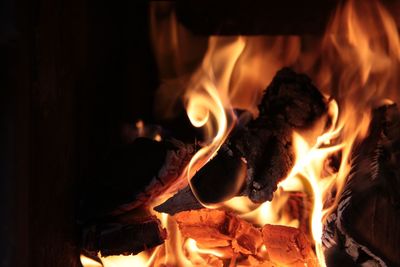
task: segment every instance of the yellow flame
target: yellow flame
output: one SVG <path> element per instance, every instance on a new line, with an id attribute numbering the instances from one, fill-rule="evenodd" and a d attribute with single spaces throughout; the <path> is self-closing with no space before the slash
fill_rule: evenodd
<path id="1" fill-rule="evenodd" d="M 213 255 L 217 257 L 223 258 L 224 256 L 225 255 L 221 252 L 217 250 L 211 249 L 204 249 L 200 248 L 197 246 L 197 242 L 194 239 L 188 238 L 185 245 L 189 251 L 194 252 L 201 254 L 209 254 Z"/>
<path id="2" fill-rule="evenodd" d="M 100 263 L 82 254 L 81 253 L 80 258 L 81 264 L 85 267 L 102 267 L 104 266 Z"/>
<path id="3" fill-rule="evenodd" d="M 127 267 L 138 266 L 145 267 L 149 266 L 153 261 L 158 249 L 158 247 L 153 254 L 149 256 L 148 252 L 144 251 L 136 255 L 119 255 L 103 257 L 99 252 L 98 258 L 102 261 L 100 263 L 82 254 L 80 258 L 81 262 L 84 267 Z"/>
<path id="4" fill-rule="evenodd" d="M 245 46 L 244 41 L 240 37 L 235 39 L 230 42 L 221 42 L 221 40 L 215 37 L 210 37 L 208 50 L 201 66 L 193 76 L 185 97 L 187 100 L 186 104 L 187 114 L 192 124 L 196 127 L 203 127 L 205 135 L 205 144 L 193 157 L 188 166 L 188 179 L 190 180 L 193 175 L 212 158 L 226 139 L 234 125 L 235 119 L 229 96 L 229 87 L 234 67 Z M 196 194 L 196 190 L 192 187 L 193 192 Z"/>
<path id="5" fill-rule="evenodd" d="M 256 225 L 261 226 L 268 224 L 276 224 L 295 227 L 299 227 L 299 220 L 290 218 L 287 213 L 282 212 L 282 210 L 286 204 L 289 196 L 287 192 L 281 187 L 278 191 L 274 193 L 274 196 L 271 202 L 265 202 L 260 205 L 253 204 L 247 197 L 236 197 L 229 200 L 224 203 L 224 206 L 232 210 L 242 218 Z"/>
<path id="6" fill-rule="evenodd" d="M 144 252 L 141 253 L 133 256 L 132 255 L 128 256 L 115 256 L 101 257 L 102 262 L 104 267 L 124 267 L 137 266 L 141 266 L 143 267 L 148 266 L 148 259 L 144 254 L 146 253 Z"/>

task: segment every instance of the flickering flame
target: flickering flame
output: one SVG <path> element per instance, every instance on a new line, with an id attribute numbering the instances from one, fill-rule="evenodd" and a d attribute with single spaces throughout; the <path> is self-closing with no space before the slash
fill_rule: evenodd
<path id="1" fill-rule="evenodd" d="M 102 267 L 104 266 L 100 263 L 82 254 L 80 256 L 80 260 L 83 266 L 86 267 Z"/>
<path id="2" fill-rule="evenodd" d="M 161 75 L 172 84 L 184 87 L 184 96 L 187 114 L 192 124 L 204 130 L 204 140 L 200 149 L 191 160 L 183 175 L 190 182 L 191 177 L 212 158 L 226 139 L 237 121 L 232 108 L 246 109 L 257 117 L 257 104 L 263 91 L 278 69 L 289 65 L 297 71 L 307 73 L 329 100 L 329 124 L 323 131 L 295 132 L 293 137 L 296 159 L 294 167 L 275 193 L 272 201 L 257 205 L 244 197 L 236 197 L 224 203 L 224 207 L 234 211 L 242 218 L 259 226 L 268 223 L 299 227 L 299 221 L 290 217 L 285 210 L 290 192 L 303 192 L 311 196 L 312 201 L 311 232 L 320 266 L 326 266 L 321 241 L 323 221 L 335 209 L 351 166 L 350 157 L 353 146 L 365 138 L 368 132 L 371 108 L 400 99 L 398 92 L 400 63 L 400 41 L 396 23 L 387 10 L 377 1 L 362 1 L 350 0 L 340 4 L 330 22 L 322 39 L 299 36 L 245 37 L 210 37 L 205 55 L 199 64 L 187 64 L 195 61 L 184 47 L 193 47 L 199 39 L 193 36 L 178 23 L 174 13 L 158 28 L 152 28 L 152 34 Z M 195 240 L 183 238 L 175 222 L 165 214 L 157 214 L 168 232 L 168 238 L 164 244 L 149 252 L 143 252 L 135 256 L 101 257 L 102 264 L 81 255 L 81 261 L 84 267 L 101 266 L 207 266 L 210 259 L 226 257 L 222 251 L 199 248 Z M 329 156 L 340 153 L 340 163 L 337 170 L 326 170 L 326 163 Z M 177 92 L 168 90 L 160 95 L 173 95 L 177 99 Z M 185 65 L 201 65 L 195 72 Z M 168 4 L 156 4 L 164 11 Z M 152 16 L 152 26 L 155 26 L 155 12 Z M 174 62 L 168 64 L 167 58 L 175 58 Z M 304 47 L 303 43 L 312 43 L 311 47 Z M 136 128 L 141 129 L 143 125 L 138 124 Z M 191 78 L 186 81 L 187 72 Z M 179 75 L 186 77 L 180 81 Z M 167 107 L 173 106 L 170 102 Z"/>
<path id="3" fill-rule="evenodd" d="M 121 256 L 115 256 L 101 257 L 103 267 L 123 267 L 140 266 L 144 266 L 142 267 L 148 266 L 149 259 L 148 258 L 145 251 L 137 255 Z"/>
<path id="4" fill-rule="evenodd" d="M 201 66 L 193 76 L 185 95 L 187 114 L 194 127 L 203 127 L 205 138 L 203 146 L 193 157 L 190 162 L 188 168 L 188 177 L 189 181 L 192 176 L 212 158 L 226 139 L 235 123 L 235 118 L 231 104 L 229 95 L 229 91 L 233 70 L 238 59 L 244 48 L 245 44 L 241 37 L 233 42 L 226 43 L 215 37 L 210 37 L 208 50 Z M 196 189 L 192 187 L 193 192 L 196 194 Z"/>

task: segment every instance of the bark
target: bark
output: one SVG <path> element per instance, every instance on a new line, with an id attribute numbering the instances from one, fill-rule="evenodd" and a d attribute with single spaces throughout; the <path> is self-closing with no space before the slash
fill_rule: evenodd
<path id="1" fill-rule="evenodd" d="M 400 266 L 400 255 L 397 250 L 400 245 L 400 215 L 399 211 L 400 187 L 400 173 L 399 169 L 400 159 L 400 114 L 395 104 L 374 109 L 368 136 L 354 149 L 352 157 L 352 167 L 336 211 L 330 215 L 326 223 L 323 241 L 327 249 L 340 251 L 349 255 L 355 263 L 371 266 Z"/>
<path id="2" fill-rule="evenodd" d="M 167 235 L 166 230 L 162 228 L 159 220 L 153 216 L 145 216 L 147 217 L 135 218 L 130 221 L 107 221 L 99 223 L 96 223 L 86 227 L 83 233 L 83 241 L 82 248 L 92 255 L 97 255 L 99 251 L 102 256 L 117 255 L 123 254 L 124 255 L 136 254 L 144 250 L 154 247 L 163 243 Z"/>

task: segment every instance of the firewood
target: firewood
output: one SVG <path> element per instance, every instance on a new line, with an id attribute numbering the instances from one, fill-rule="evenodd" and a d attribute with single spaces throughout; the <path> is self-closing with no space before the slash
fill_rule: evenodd
<path id="1" fill-rule="evenodd" d="M 146 138 L 137 138 L 132 143 L 117 148 L 110 152 L 108 157 L 103 161 L 103 168 L 96 173 L 97 177 L 95 184 L 90 185 L 90 190 L 83 195 L 81 199 L 80 214 L 80 221 L 86 221 L 95 218 L 101 218 L 111 213 L 116 214 L 122 213 L 147 204 L 154 198 L 160 195 L 169 186 L 174 182 L 187 164 L 194 152 L 194 146 L 184 144 L 176 140 L 170 140 L 159 142 Z"/>
<path id="2" fill-rule="evenodd" d="M 217 203 L 237 195 L 247 195 L 253 202 L 261 203 L 272 199 L 273 192 L 277 189 L 277 184 L 288 174 L 294 163 L 294 153 L 292 145 L 292 138 L 293 130 L 302 130 L 310 128 L 327 110 L 326 101 L 319 91 L 312 83 L 308 77 L 302 74 L 297 74 L 288 68 L 284 68 L 278 72 L 266 91 L 259 105 L 259 114 L 257 118 L 251 121 L 247 125 L 237 126 L 216 156 L 207 163 L 191 180 L 192 186 L 196 192 L 196 196 L 204 203 Z M 193 203 L 189 190 L 184 190 L 177 196 L 183 201 L 188 200 Z M 159 211 L 170 213 L 169 206 L 165 204 L 164 208 L 158 207 Z M 181 206 L 187 206 L 182 201 Z M 181 193 L 187 194 L 184 198 Z M 172 204 L 179 201 L 171 201 Z"/>
<path id="3" fill-rule="evenodd" d="M 259 105 L 259 114 L 257 118 L 249 123 L 244 129 L 233 134 L 227 143 L 233 151 L 239 151 L 240 155 L 247 161 L 247 179 L 242 194 L 248 195 L 253 202 L 261 203 L 272 199 L 273 192 L 277 189 L 277 185 L 288 173 L 293 166 L 294 162 L 294 153 L 292 145 L 292 137 L 293 129 L 301 130 L 311 127 L 327 110 L 325 99 L 307 76 L 303 74 L 298 74 L 288 68 L 284 68 L 278 72 L 266 90 L 264 95 Z"/>
<path id="4" fill-rule="evenodd" d="M 131 222 L 123 221 L 107 221 L 100 223 L 96 223 L 86 227 L 83 234 L 83 239 L 82 248 L 92 254 L 96 255 L 99 251 L 102 256 L 117 255 L 123 254 L 124 255 L 136 254 L 144 250 L 154 247 L 163 243 L 167 235 L 166 230 L 162 228 L 159 220 L 153 216 L 147 216 L 140 218 L 134 218 Z"/>
<path id="5" fill-rule="evenodd" d="M 286 266 L 319 266 L 317 260 L 310 243 L 304 234 L 298 229 L 291 227 L 276 225 L 271 225 L 267 224 L 262 228 L 263 240 L 268 252 L 271 261 L 279 263 Z"/>
<path id="6" fill-rule="evenodd" d="M 79 222 L 82 230 L 82 247 L 90 252 L 100 252 L 104 255 L 135 254 L 163 243 L 166 237 L 166 233 L 157 218 L 148 215 L 147 204 L 160 195 L 176 180 L 194 152 L 194 147 L 175 140 L 171 140 L 159 142 L 146 138 L 136 138 L 134 142 L 114 150 L 104 162 L 104 168 L 99 171 L 99 178 L 88 193 L 83 197 L 80 210 Z"/>
<path id="7" fill-rule="evenodd" d="M 179 212 L 186 211 L 202 209 L 204 207 L 203 206 L 197 199 L 194 195 L 190 187 L 188 186 L 183 189 L 177 192 L 174 196 L 170 198 L 160 205 L 154 208 L 155 211 L 160 212 L 167 213 L 171 215 L 173 215 Z"/>
<path id="8" fill-rule="evenodd" d="M 340 197 L 339 203 L 336 211 L 329 216 L 325 225 L 323 240 L 327 249 L 339 251 L 347 254 L 357 263 L 364 266 L 400 266 L 400 255 L 398 251 L 400 244 L 400 215 L 399 211 L 400 197 L 400 113 L 396 105 L 387 105 L 373 111 L 368 136 L 352 151 L 352 167 L 343 192 Z"/>
<path id="9" fill-rule="evenodd" d="M 236 128 L 216 156 L 207 163 L 192 179 L 192 185 L 198 197 L 206 203 L 216 203 L 237 195 L 247 195 L 253 202 L 263 202 L 270 199 L 278 184 L 288 173 L 293 165 L 294 155 L 291 140 L 293 129 L 307 129 L 326 112 L 326 101 L 306 75 L 298 74 L 286 68 L 280 71 L 267 89 L 259 106 L 259 116 L 246 125 Z M 82 201 L 80 221 L 85 225 L 94 226 L 97 232 L 102 230 L 102 221 L 115 221 L 115 217 L 146 206 L 155 198 L 162 194 L 179 176 L 195 151 L 194 147 L 175 140 L 158 142 L 143 138 L 137 138 L 133 143 L 115 150 L 104 163 L 104 169 L 99 171 L 99 179 Z M 174 197 L 155 210 L 167 212 L 172 206 L 173 212 L 196 209 L 201 207 L 188 186 Z M 236 229 L 244 235 L 231 240 L 234 251 L 246 254 L 251 252 L 255 249 L 247 239 L 249 229 L 244 222 L 238 224 Z M 113 242 L 109 251 L 123 251 L 130 252 L 135 249 L 119 248 L 118 242 Z M 141 234 L 132 232 L 140 227 L 130 227 L 130 235 Z M 159 231 L 155 231 L 153 226 L 153 236 L 162 236 Z M 144 243 L 147 247 L 157 243 L 150 240 L 150 244 Z M 236 218 L 230 221 L 237 222 Z M 109 231 L 114 232 L 113 228 Z"/>

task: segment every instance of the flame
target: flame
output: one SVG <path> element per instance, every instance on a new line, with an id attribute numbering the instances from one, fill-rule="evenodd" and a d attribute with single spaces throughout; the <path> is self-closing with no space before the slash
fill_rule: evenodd
<path id="1" fill-rule="evenodd" d="M 233 112 L 234 107 L 248 110 L 257 117 L 257 105 L 264 89 L 269 84 L 277 70 L 284 66 L 290 66 L 297 71 L 307 73 L 330 101 L 328 113 L 329 123 L 323 131 L 314 129 L 309 132 L 298 131 L 292 135 L 296 158 L 295 164 L 289 175 L 280 183 L 272 201 L 257 205 L 242 197 L 236 197 L 223 203 L 225 208 L 235 211 L 242 218 L 260 226 L 267 223 L 299 227 L 299 221 L 292 218 L 285 211 L 290 192 L 304 192 L 312 198 L 311 232 L 320 266 L 326 266 L 321 241 L 323 221 L 336 207 L 350 170 L 352 148 L 367 136 L 372 107 L 400 100 L 398 91 L 400 64 L 400 40 L 395 20 L 378 1 L 365 1 L 349 0 L 341 2 L 332 17 L 322 38 L 305 36 L 209 37 L 207 51 L 196 44 L 205 44 L 205 39 L 192 34 L 177 22 L 172 4 L 162 3 L 155 4 L 150 13 L 152 24 L 151 35 L 163 85 L 158 92 L 158 99 L 169 99 L 160 103 L 166 116 L 170 116 L 173 105 L 183 95 L 187 114 L 192 124 L 204 130 L 204 138 L 199 151 L 194 155 L 182 176 L 190 182 L 191 177 L 213 157 L 238 121 Z M 195 240 L 183 238 L 175 222 L 165 214 L 157 214 L 168 232 L 166 243 L 151 251 L 143 252 L 135 256 L 101 257 L 102 265 L 82 255 L 81 261 L 84 267 L 101 266 L 207 266 L 210 259 L 224 258 L 224 252 L 199 248 Z M 337 170 L 326 170 L 326 162 L 332 154 L 340 155 L 340 162 Z M 136 128 L 143 129 L 139 122 Z M 166 195 L 156 201 L 165 199 Z M 165 16 L 160 20 L 160 14 Z M 190 48 L 194 47 L 195 53 Z"/>
<path id="2" fill-rule="evenodd" d="M 116 256 L 100 257 L 102 261 L 103 267 L 121 267 L 140 266 L 144 266 L 142 267 L 148 266 L 149 259 L 148 258 L 145 251 L 137 255 L 121 256 Z"/>
<path id="3" fill-rule="evenodd" d="M 218 38 L 214 37 L 210 37 L 208 50 L 201 66 L 193 76 L 185 96 L 186 104 L 187 114 L 194 127 L 202 127 L 205 136 L 204 145 L 193 157 L 188 166 L 188 172 L 189 185 L 191 177 L 212 158 L 226 139 L 234 125 L 236 119 L 230 102 L 229 91 L 231 80 L 233 70 L 237 61 L 244 49 L 245 45 L 244 41 L 240 37 L 230 42 L 222 41 Z M 196 194 L 196 189 L 191 186 L 194 193 Z"/>
<path id="4" fill-rule="evenodd" d="M 97 261 L 94 260 L 82 254 L 80 256 L 80 260 L 83 266 L 86 267 L 103 267 L 103 265 Z"/>

